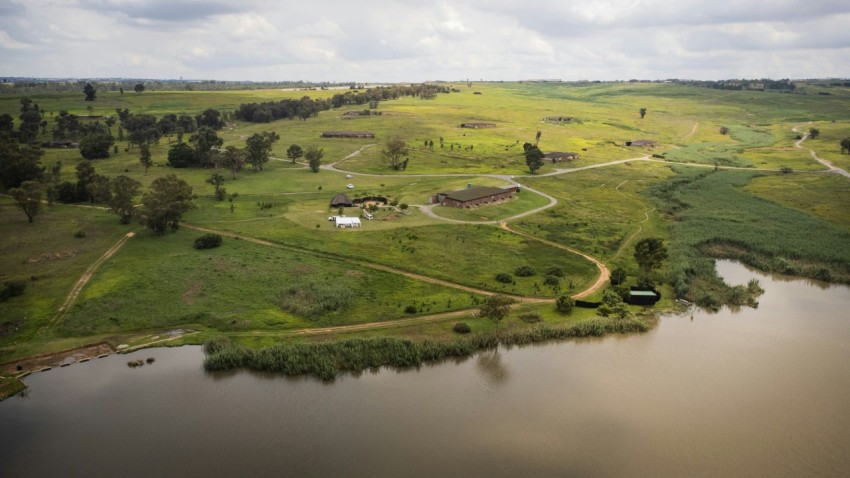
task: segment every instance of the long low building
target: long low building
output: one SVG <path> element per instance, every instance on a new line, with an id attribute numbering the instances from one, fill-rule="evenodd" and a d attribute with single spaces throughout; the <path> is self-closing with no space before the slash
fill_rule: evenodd
<path id="1" fill-rule="evenodd" d="M 328 138 L 374 138 L 375 136 L 374 132 L 364 131 L 324 131 L 321 133 L 321 137 Z"/>
<path id="2" fill-rule="evenodd" d="M 430 199 L 432 203 L 450 207 L 463 208 L 468 208 L 512 199 L 514 194 L 518 189 L 515 187 L 504 188 L 485 186 L 476 186 L 461 190 L 444 193 L 438 193 Z"/>

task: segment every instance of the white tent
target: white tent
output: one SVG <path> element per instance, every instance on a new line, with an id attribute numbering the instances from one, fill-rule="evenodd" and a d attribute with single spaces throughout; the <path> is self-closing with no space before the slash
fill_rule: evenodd
<path id="1" fill-rule="evenodd" d="M 335 219 L 335 223 L 337 228 L 346 228 L 344 227 L 353 228 L 360 228 L 361 224 L 360 218 L 354 217 L 346 217 L 336 216 Z"/>

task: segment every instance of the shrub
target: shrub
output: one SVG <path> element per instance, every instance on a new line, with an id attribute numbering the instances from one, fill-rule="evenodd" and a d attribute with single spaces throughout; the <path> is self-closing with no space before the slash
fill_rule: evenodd
<path id="1" fill-rule="evenodd" d="M 524 265 L 517 268 L 514 272 L 515 275 L 521 277 L 528 277 L 533 276 L 536 274 L 535 270 L 532 266 L 528 265 Z"/>
<path id="2" fill-rule="evenodd" d="M 576 302 L 573 298 L 567 295 L 560 295 L 556 301 L 556 309 L 561 313 L 566 314 L 570 314 L 575 306 Z"/>
<path id="3" fill-rule="evenodd" d="M 510 274 L 506 273 L 502 272 L 504 273 L 499 273 L 495 276 L 495 280 L 498 282 L 506 284 L 514 283 L 513 278 Z"/>
<path id="4" fill-rule="evenodd" d="M 530 312 L 519 315 L 519 319 L 527 323 L 538 323 L 542 321 L 542 317 L 538 313 L 534 312 Z"/>
<path id="5" fill-rule="evenodd" d="M 405 203 L 402 203 L 398 205 L 401 210 L 405 210 L 409 208 L 408 204 Z"/>
<path id="6" fill-rule="evenodd" d="M 0 289 L 0 302 L 5 301 L 13 297 L 22 295 L 26 287 L 26 282 L 22 281 L 7 281 L 2 289 Z"/>
<path id="7" fill-rule="evenodd" d="M 405 307 L 404 312 L 408 314 L 416 314 L 418 311 L 417 307 L 414 305 L 409 305 Z"/>
<path id="8" fill-rule="evenodd" d="M 86 236 L 86 235 L 85 231 L 80 230 L 74 233 L 74 238 L 85 238 Z"/>
<path id="9" fill-rule="evenodd" d="M 618 285 L 624 283 L 627 277 L 627 273 L 622 267 L 618 267 L 611 271 L 610 279 L 611 285 Z"/>
<path id="10" fill-rule="evenodd" d="M 467 334 L 471 332 L 471 327 L 467 324 L 463 322 L 459 322 L 453 325 L 453 331 L 460 334 Z"/>
<path id="11" fill-rule="evenodd" d="M 727 135 L 729 132 L 729 128 L 724 126 L 720 127 L 719 131 L 721 135 Z"/>
<path id="12" fill-rule="evenodd" d="M 216 248 L 220 246 L 222 242 L 222 236 L 215 234 L 209 233 L 195 239 L 194 244 L 194 248 L 199 250 Z"/>
<path id="13" fill-rule="evenodd" d="M 552 287 L 559 285 L 560 281 L 560 277 L 553 275 L 547 275 L 544 279 L 543 284 Z"/>
<path id="14" fill-rule="evenodd" d="M 563 269 L 559 266 L 549 266 L 546 270 L 546 275 L 549 275 L 559 277 L 564 277 L 564 273 Z"/>

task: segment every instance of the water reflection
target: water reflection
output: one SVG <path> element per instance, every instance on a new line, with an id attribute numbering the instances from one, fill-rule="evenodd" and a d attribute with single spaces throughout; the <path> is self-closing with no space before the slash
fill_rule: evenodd
<path id="1" fill-rule="evenodd" d="M 507 365 L 503 363 L 501 354 L 499 348 L 480 352 L 477 356 L 476 367 L 480 375 L 488 385 L 495 388 L 506 384 L 510 378 L 510 374 Z"/>

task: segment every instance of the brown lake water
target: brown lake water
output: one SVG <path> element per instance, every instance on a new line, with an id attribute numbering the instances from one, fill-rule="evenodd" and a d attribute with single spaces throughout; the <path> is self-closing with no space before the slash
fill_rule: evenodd
<path id="1" fill-rule="evenodd" d="M 239 371 L 221 374 L 204 373 L 200 347 L 149 350 L 97 360 L 27 377 L 28 396 L 0 402 L 0 477 L 96 476 L 604 476 L 766 476 L 775 477 L 850 476 L 850 288 L 761 275 L 725 260 L 717 266 L 730 283 L 743 283 L 756 276 L 766 290 L 759 308 L 665 317 L 647 334 L 563 342 L 485 352 L 463 361 L 451 361 L 406 371 L 388 370 L 341 378 L 332 383 Z M 129 370 L 127 359 L 156 357 L 156 363 Z"/>

